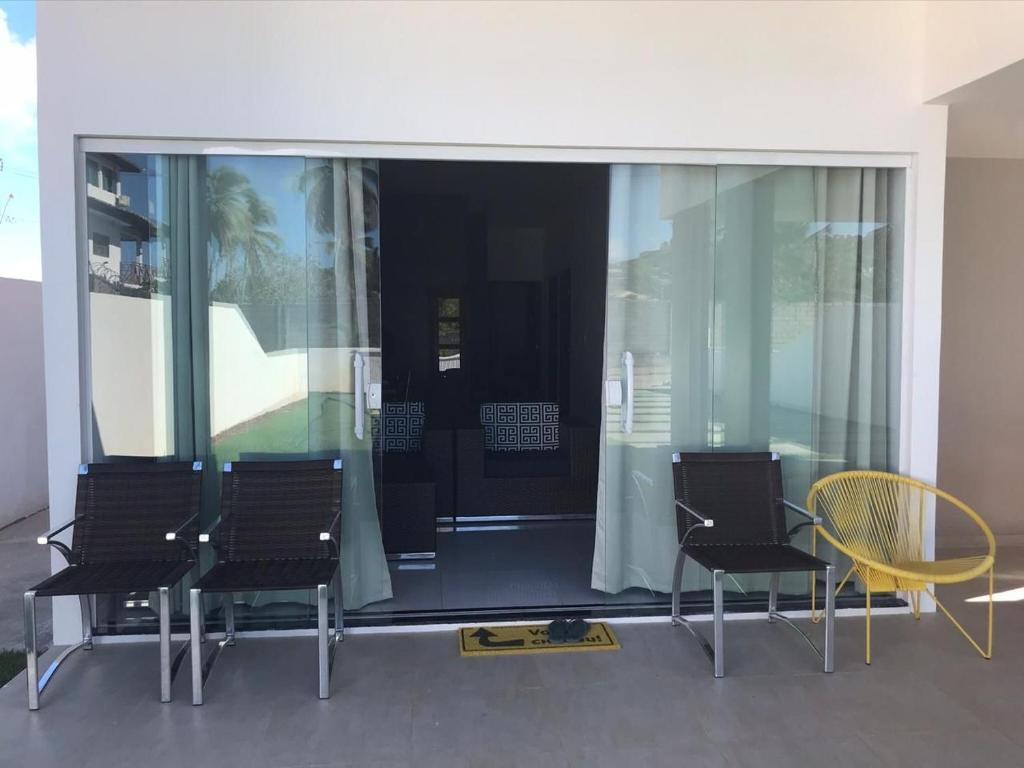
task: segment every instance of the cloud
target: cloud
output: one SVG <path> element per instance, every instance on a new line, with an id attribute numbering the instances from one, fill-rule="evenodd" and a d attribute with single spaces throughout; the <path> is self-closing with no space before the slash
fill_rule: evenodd
<path id="1" fill-rule="evenodd" d="M 0 212 L 4 213 L 0 225 L 0 277 L 40 280 L 39 205 L 37 143 L 36 39 L 22 40 L 10 30 L 5 11 L 0 8 L 0 155 L 3 165 L 0 175 Z"/>
<path id="2" fill-rule="evenodd" d="M 6 162 L 28 165 L 28 170 L 35 171 L 36 123 L 36 101 L 37 97 L 36 76 L 36 39 L 22 41 L 9 29 L 6 13 L 0 8 L 0 70 L 3 80 L 3 88 L 0 94 L 0 154 Z"/>

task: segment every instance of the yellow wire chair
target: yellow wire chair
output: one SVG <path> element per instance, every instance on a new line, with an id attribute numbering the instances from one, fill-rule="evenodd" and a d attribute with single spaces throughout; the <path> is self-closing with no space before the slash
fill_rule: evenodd
<path id="1" fill-rule="evenodd" d="M 811 514 L 821 517 L 824 524 L 812 528 L 812 553 L 816 552 L 818 534 L 852 560 L 853 564 L 836 589 L 837 594 L 855 572 L 866 587 L 866 640 L 865 663 L 871 664 L 871 592 L 909 592 L 914 617 L 920 619 L 922 591 L 927 593 L 961 633 L 986 660 L 992 657 L 995 539 L 989 527 L 973 509 L 957 498 L 937 488 L 911 478 L 880 471 L 847 471 L 828 476 L 816 482 L 808 492 L 807 507 Z M 943 560 L 926 560 L 924 550 L 925 519 L 932 498 L 947 502 L 970 518 L 981 530 L 987 542 L 987 553 Z M 988 623 L 987 643 L 984 649 L 937 598 L 928 584 L 952 584 L 971 580 L 987 573 L 989 582 Z M 815 582 L 811 582 L 811 606 L 815 605 Z M 821 620 L 821 613 L 811 613 L 815 623 Z"/>

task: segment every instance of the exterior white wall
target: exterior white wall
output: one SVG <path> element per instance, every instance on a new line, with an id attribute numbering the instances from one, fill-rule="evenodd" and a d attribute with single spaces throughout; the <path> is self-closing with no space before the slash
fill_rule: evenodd
<path id="1" fill-rule="evenodd" d="M 941 0 L 928 3 L 926 17 L 926 58 L 925 83 L 922 98 L 926 100 L 940 98 L 945 94 L 1024 58 L 1024 2 L 1020 0 Z"/>
<path id="2" fill-rule="evenodd" d="M 50 371 L 67 371 L 79 358 L 75 217 L 75 137 L 118 136 L 242 140 L 386 143 L 392 156 L 425 145 L 484 158 L 507 159 L 527 148 L 610 148 L 655 150 L 682 149 L 812 152 L 906 153 L 914 157 L 908 199 L 907 299 L 904 470 L 924 479 L 935 479 L 946 107 L 923 105 L 925 4 L 919 3 L 465 3 L 461 2 L 355 3 L 38 3 L 40 145 L 47 361 Z M 51 374 L 47 381 L 53 517 L 59 522 L 72 514 L 75 466 L 81 457 L 79 379 Z M 77 634 L 71 605 L 56 611 L 55 634 L 59 642 Z M 126 94 L 152 94 L 143 104 Z"/>
<path id="3" fill-rule="evenodd" d="M 1024 413 L 1018 404 L 1024 385 L 1024 358 L 1018 340 L 1019 329 L 1024 327 L 1024 304 L 1018 299 L 1024 275 L 1024 159 L 950 158 L 947 172 L 950 183 L 946 204 L 945 237 L 948 284 L 943 303 L 944 332 L 942 342 L 940 446 L 938 472 L 941 486 L 974 507 L 1003 542 L 1024 540 L 1024 516 L 1020 500 L 1024 491 L 1024 475 L 1019 471 L 1020 437 L 1024 430 Z M 938 521 L 937 537 L 941 546 L 978 542 L 982 535 L 970 520 L 953 515 Z"/>
<path id="4" fill-rule="evenodd" d="M 46 416 L 44 393 L 42 303 L 41 284 L 33 281 L 0 278 L 0 408 L 0 527 L 47 507 Z"/>

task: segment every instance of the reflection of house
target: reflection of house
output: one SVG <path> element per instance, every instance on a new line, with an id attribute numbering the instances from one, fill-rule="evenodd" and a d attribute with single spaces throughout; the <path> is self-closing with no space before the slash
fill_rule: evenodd
<path id="1" fill-rule="evenodd" d="M 88 241 L 90 272 L 113 285 L 138 285 L 147 269 L 143 263 L 143 244 L 155 235 L 155 229 L 151 221 L 131 208 L 131 198 L 123 193 L 121 173 L 139 173 L 145 170 L 123 155 L 99 153 L 90 155 L 86 168 L 88 219 L 89 226 Z"/>

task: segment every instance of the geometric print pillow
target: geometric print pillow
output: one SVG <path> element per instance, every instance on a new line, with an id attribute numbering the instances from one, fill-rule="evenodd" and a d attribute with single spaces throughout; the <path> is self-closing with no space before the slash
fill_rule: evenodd
<path id="1" fill-rule="evenodd" d="M 485 449 L 495 451 L 550 450 L 557 450 L 559 446 L 559 404 L 552 402 L 535 402 L 531 403 L 485 403 L 480 406 L 480 420 L 484 430 Z"/>
<path id="2" fill-rule="evenodd" d="M 422 450 L 422 441 L 425 424 L 425 404 L 421 401 L 412 402 L 384 402 L 380 419 L 373 422 L 374 432 L 373 437 L 374 447 L 388 453 L 398 453 L 417 452 Z"/>

